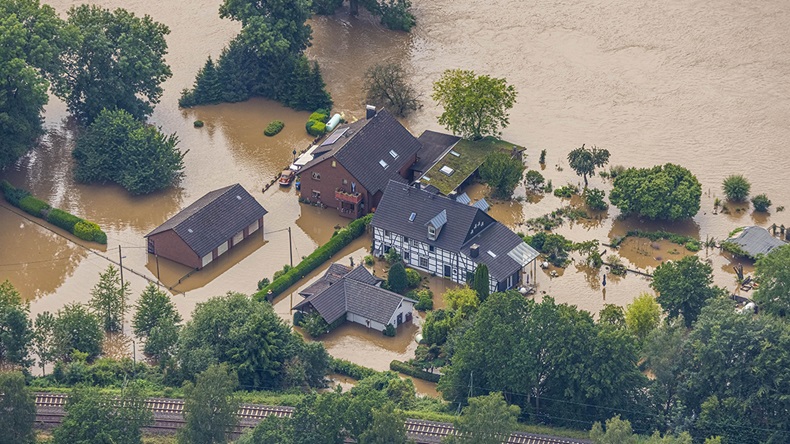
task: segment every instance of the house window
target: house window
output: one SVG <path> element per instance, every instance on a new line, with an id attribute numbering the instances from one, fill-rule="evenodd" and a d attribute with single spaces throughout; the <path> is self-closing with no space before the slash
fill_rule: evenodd
<path id="1" fill-rule="evenodd" d="M 427 269 L 429 266 L 429 261 L 427 257 L 420 256 L 419 259 L 419 266 L 422 268 Z"/>
<path id="2" fill-rule="evenodd" d="M 403 241 L 404 243 L 408 243 L 409 242 L 409 238 L 405 236 L 404 235 Z"/>
<path id="3" fill-rule="evenodd" d="M 385 230 L 384 233 L 385 236 L 388 237 L 392 234 L 391 233 L 389 230 Z"/>
<path id="4" fill-rule="evenodd" d="M 316 172 L 313 172 L 311 175 L 314 180 L 320 181 L 320 173 Z"/>
<path id="5" fill-rule="evenodd" d="M 403 255 L 403 259 L 406 261 L 408 261 L 410 258 L 410 253 L 408 251 L 404 251 Z"/>
<path id="6" fill-rule="evenodd" d="M 432 245 L 429 246 L 429 251 L 431 252 L 435 252 L 435 247 Z"/>
<path id="7" fill-rule="evenodd" d="M 420 244 L 420 242 L 414 239 L 410 239 L 410 245 L 414 248 L 419 248 Z"/>
<path id="8" fill-rule="evenodd" d="M 321 195 L 320 191 L 314 190 L 312 190 L 312 198 L 318 200 L 320 200 Z"/>
<path id="9" fill-rule="evenodd" d="M 428 226 L 428 238 L 432 240 L 435 240 L 436 236 L 436 231 L 435 227 L 431 226 Z"/>
<path id="10" fill-rule="evenodd" d="M 333 168 L 336 167 L 336 161 L 334 160 L 332 160 L 331 165 Z"/>
<path id="11" fill-rule="evenodd" d="M 390 252 L 391 248 L 391 246 L 387 245 L 385 246 L 384 247 L 384 253 L 386 254 Z"/>

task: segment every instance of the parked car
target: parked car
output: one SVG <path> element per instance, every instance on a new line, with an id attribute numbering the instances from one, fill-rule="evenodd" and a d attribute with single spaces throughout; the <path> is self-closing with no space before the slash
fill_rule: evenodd
<path id="1" fill-rule="evenodd" d="M 286 186 L 284 187 L 290 186 L 294 179 L 296 175 L 294 171 L 289 169 L 290 170 L 285 170 L 282 172 L 278 182 L 280 186 Z"/>

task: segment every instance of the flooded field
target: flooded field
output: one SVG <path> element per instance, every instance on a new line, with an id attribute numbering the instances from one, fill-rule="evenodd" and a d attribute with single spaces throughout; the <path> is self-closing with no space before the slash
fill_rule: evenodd
<path id="1" fill-rule="evenodd" d="M 619 220 L 617 208 L 555 230 L 576 242 L 594 238 L 604 243 L 633 229 L 664 229 L 700 239 L 723 239 L 738 225 L 790 225 L 790 211 L 757 216 L 748 208 L 714 215 L 713 204 L 725 175 L 743 173 L 752 183 L 752 194 L 767 193 L 776 207 L 790 204 L 790 150 L 786 142 L 790 137 L 790 37 L 784 0 L 746 3 L 729 0 L 718 2 L 597 0 L 551 3 L 500 1 L 413 0 L 418 25 L 411 34 L 390 32 L 368 17 L 352 18 L 346 13 L 312 19 L 314 41 L 307 55 L 318 61 L 338 112 L 353 120 L 364 106 L 363 73 L 369 66 L 384 60 L 405 64 L 423 100 L 423 108 L 404 121 L 414 134 L 442 128 L 435 121 L 441 111 L 430 99 L 431 85 L 446 68 L 461 68 L 505 78 L 520 92 L 503 137 L 527 148 L 527 166 L 536 169 L 540 150 L 547 149 L 547 164 L 541 172 L 557 186 L 580 182 L 564 160 L 570 150 L 586 143 L 609 149 L 612 165 L 643 166 L 674 162 L 693 170 L 703 185 L 702 211 L 692 220 L 677 224 L 661 224 L 633 219 Z M 197 303 L 229 291 L 254 292 L 257 282 L 289 262 L 288 226 L 292 228 L 294 262 L 300 260 L 347 222 L 332 212 L 298 204 L 294 189 L 263 188 L 311 139 L 303 130 L 307 115 L 263 99 L 182 110 L 176 104 L 180 90 L 189 86 L 208 55 L 216 56 L 238 29 L 238 24 L 218 18 L 218 0 L 161 2 L 105 0 L 96 3 L 149 15 L 170 26 L 168 63 L 174 71 L 151 121 L 167 132 L 177 132 L 186 155 L 186 177 L 178 188 L 134 199 L 118 187 L 74 184 L 71 153 L 76 129 L 68 122 L 65 105 L 53 97 L 46 109 L 47 136 L 40 146 L 0 176 L 58 207 L 99 223 L 110 237 L 105 251 L 82 248 L 66 233 L 55 234 L 7 208 L 0 207 L 0 280 L 9 279 L 31 303 L 32 314 L 62 307 L 66 302 L 86 302 L 100 272 L 110 263 L 103 256 L 118 259 L 141 275 L 127 273 L 135 296 L 157 275 L 186 318 Z M 267 209 L 264 238 L 253 238 L 201 272 L 183 279 L 189 270 L 165 260 L 156 261 L 146 253 L 143 235 L 207 192 L 238 181 Z M 650 287 L 648 279 L 633 274 L 620 278 L 609 275 L 606 288 L 600 285 L 604 272 L 573 263 L 557 277 L 539 272 L 539 292 L 596 313 L 605 303 L 626 304 Z M 417 326 L 407 326 L 394 340 L 349 324 L 323 338 L 332 355 L 378 369 L 386 369 L 391 359 L 407 359 L 414 351 Z M 576 202 L 551 196 L 528 196 L 522 185 L 516 192 L 519 202 L 494 203 L 490 214 L 517 231 L 528 231 L 524 221 Z M 619 251 L 627 264 L 649 271 L 661 262 L 688 254 L 682 246 L 629 239 Z M 716 283 L 734 290 L 733 259 L 718 250 L 696 253 L 713 261 Z M 360 262 L 370 241 L 364 236 L 341 254 Z M 263 137 L 263 129 L 273 118 L 285 122 L 285 130 L 274 138 Z M 275 301 L 276 312 L 290 320 L 290 293 Z M 48 2 L 63 14 L 75 1 L 56 0 Z M 611 182 L 595 176 L 589 186 L 610 190 Z M 485 186 L 473 185 L 468 191 L 474 198 L 486 195 Z M 205 121 L 205 128 L 194 129 L 193 120 Z M 112 350 L 129 350 L 122 340 Z M 431 281 L 435 292 L 444 284 Z"/>

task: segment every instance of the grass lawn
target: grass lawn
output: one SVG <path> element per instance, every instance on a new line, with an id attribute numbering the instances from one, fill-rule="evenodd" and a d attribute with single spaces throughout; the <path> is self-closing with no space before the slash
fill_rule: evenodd
<path id="1" fill-rule="evenodd" d="M 478 141 L 473 141 L 462 139 L 422 177 L 422 184 L 427 185 L 434 185 L 443 195 L 448 195 L 465 181 L 471 175 L 476 171 L 483 162 L 488 154 L 496 150 L 510 153 L 513 147 L 518 145 L 491 137 L 487 137 Z M 444 165 L 454 170 L 450 176 L 440 171 Z M 454 155 L 453 153 L 459 154 L 459 156 Z"/>

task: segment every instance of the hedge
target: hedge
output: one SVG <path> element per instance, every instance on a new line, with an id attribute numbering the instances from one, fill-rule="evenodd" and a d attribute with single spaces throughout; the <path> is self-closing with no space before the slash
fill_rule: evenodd
<path id="1" fill-rule="evenodd" d="M 283 129 L 285 125 L 282 121 L 276 120 L 270 122 L 264 132 L 265 136 L 271 137 L 279 133 Z"/>
<path id="2" fill-rule="evenodd" d="M 308 120 L 312 120 L 318 122 L 326 123 L 327 122 L 329 118 L 328 113 L 322 112 L 326 110 L 318 110 L 310 115 L 308 119 Z"/>
<path id="3" fill-rule="evenodd" d="M 312 136 L 316 137 L 321 136 L 326 133 L 326 125 L 322 122 L 314 120 L 308 120 L 306 124 L 306 129 L 308 133 Z"/>
<path id="4" fill-rule="evenodd" d="M 393 360 L 390 364 L 390 368 L 391 370 L 405 374 L 415 378 L 435 383 L 439 381 L 441 375 L 418 369 L 407 363 L 397 360 Z"/>
<path id="5" fill-rule="evenodd" d="M 367 216 L 353 221 L 346 227 L 342 229 L 325 244 L 321 246 L 295 266 L 282 275 L 275 279 L 268 285 L 255 294 L 256 300 L 262 300 L 268 297 L 273 298 L 280 294 L 293 285 L 305 276 L 320 266 L 343 248 L 349 244 L 364 233 L 372 218 L 373 214 L 368 214 Z"/>
<path id="6" fill-rule="evenodd" d="M 346 360 L 334 358 L 330 358 L 329 368 L 331 372 L 343 375 L 357 380 L 361 380 L 370 376 L 377 375 L 377 371 L 351 362 Z"/>
<path id="7" fill-rule="evenodd" d="M 637 237 L 644 238 L 656 242 L 664 239 L 676 244 L 684 246 L 688 250 L 695 253 L 701 249 L 701 245 L 700 241 L 691 237 L 665 231 L 654 231 L 632 230 L 626 233 L 625 236 L 615 238 L 611 243 L 612 246 L 616 248 L 628 237 Z"/>
<path id="8" fill-rule="evenodd" d="M 48 222 L 65 230 L 84 240 L 105 244 L 107 243 L 107 236 L 98 225 L 92 222 L 84 220 L 65 211 L 55 208 L 51 208 L 48 204 L 32 196 L 28 191 L 16 188 L 6 181 L 1 181 L 0 186 L 7 201 L 13 205 L 34 216 L 44 219 Z"/>

